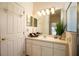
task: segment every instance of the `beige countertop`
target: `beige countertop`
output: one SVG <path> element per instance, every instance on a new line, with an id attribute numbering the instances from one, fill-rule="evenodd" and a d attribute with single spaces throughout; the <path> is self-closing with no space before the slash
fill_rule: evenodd
<path id="1" fill-rule="evenodd" d="M 63 39 L 65 40 L 63 40 L 56 38 L 52 37 L 54 36 L 48 35 L 46 36 L 43 35 L 36 37 L 26 37 L 26 39 L 39 40 L 41 41 L 52 42 L 64 44 L 67 44 L 67 40 Z"/>

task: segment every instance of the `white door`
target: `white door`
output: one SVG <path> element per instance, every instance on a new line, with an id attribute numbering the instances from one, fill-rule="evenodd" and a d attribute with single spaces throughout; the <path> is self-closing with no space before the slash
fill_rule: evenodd
<path id="1" fill-rule="evenodd" d="M 1 44 L 1 55 L 4 56 L 4 55 L 7 56 L 20 55 L 22 55 L 24 51 L 24 43 L 25 45 L 24 40 L 23 31 L 23 27 L 24 23 L 23 25 L 24 19 L 23 21 L 22 17 L 20 17 L 18 13 L 16 15 L 14 12 L 7 10 L 7 6 L 5 9 L 1 9 L 0 7 L 0 30 Z M 17 6 L 17 5 L 16 4 L 16 6 Z"/>
<path id="2" fill-rule="evenodd" d="M 6 57 L 7 53 L 7 41 L 6 37 L 7 27 L 7 14 L 1 7 L 0 9 L 0 33 L 1 41 L 0 39 L 1 43 L 1 55 L 5 55 Z"/>

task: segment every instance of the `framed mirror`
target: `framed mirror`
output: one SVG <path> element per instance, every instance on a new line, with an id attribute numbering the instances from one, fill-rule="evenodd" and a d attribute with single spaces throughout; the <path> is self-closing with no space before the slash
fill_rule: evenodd
<path id="1" fill-rule="evenodd" d="M 27 26 L 37 27 L 37 18 L 35 18 L 32 16 L 26 16 L 26 25 L 27 23 L 26 27 Z"/>
<path id="2" fill-rule="evenodd" d="M 55 27 L 56 27 L 56 25 L 59 21 L 62 21 L 64 19 L 64 15 L 63 15 L 63 9 L 57 9 L 57 10 L 56 9 L 54 14 L 50 14 L 50 15 L 42 15 L 42 16 L 38 16 L 39 19 L 38 19 L 38 28 L 39 28 L 39 30 L 42 34 L 46 34 L 46 35 L 53 35 L 53 33 L 55 33 Z M 54 28 L 52 29 L 52 28 Z M 54 30 L 53 30 L 54 29 Z"/>

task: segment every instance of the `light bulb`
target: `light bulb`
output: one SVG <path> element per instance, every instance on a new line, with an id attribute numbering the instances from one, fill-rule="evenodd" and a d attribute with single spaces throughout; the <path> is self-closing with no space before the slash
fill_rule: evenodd
<path id="1" fill-rule="evenodd" d="M 45 15 L 45 11 L 43 10 L 41 11 L 43 15 Z"/>
<path id="2" fill-rule="evenodd" d="M 36 13 L 40 16 L 41 16 L 41 12 L 39 11 Z"/>
<path id="3" fill-rule="evenodd" d="M 47 15 L 51 14 L 50 13 L 49 9 L 46 9 L 46 10 Z"/>
<path id="4" fill-rule="evenodd" d="M 54 14 L 55 13 L 54 8 L 51 8 L 51 13 Z"/>

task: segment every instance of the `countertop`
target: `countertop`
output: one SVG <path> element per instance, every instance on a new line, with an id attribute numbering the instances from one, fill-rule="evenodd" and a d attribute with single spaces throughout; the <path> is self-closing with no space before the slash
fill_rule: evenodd
<path id="1" fill-rule="evenodd" d="M 54 38 L 54 36 L 48 35 L 47 36 L 41 35 L 42 36 L 34 37 L 26 37 L 26 39 L 37 40 L 49 42 L 53 42 L 57 43 L 66 44 L 68 43 L 66 39 L 63 40 L 58 38 Z"/>

